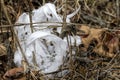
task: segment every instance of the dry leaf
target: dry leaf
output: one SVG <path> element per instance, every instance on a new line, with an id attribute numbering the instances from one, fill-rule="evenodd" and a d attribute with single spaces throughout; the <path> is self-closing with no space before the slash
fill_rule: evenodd
<path id="1" fill-rule="evenodd" d="M 24 69 L 21 67 L 17 68 L 14 68 L 9 70 L 5 73 L 3 77 L 4 79 L 8 79 L 12 77 L 12 78 L 16 78 L 20 76 L 22 73 L 23 75 Z"/>
<path id="2" fill-rule="evenodd" d="M 119 41 L 118 34 L 117 33 L 119 32 L 114 32 L 103 29 L 88 28 L 90 27 L 88 26 L 83 26 L 85 25 L 81 26 L 77 27 L 77 28 L 79 32 L 76 33 L 80 36 L 82 36 L 82 43 L 84 46 L 85 47 L 81 50 L 87 51 L 88 47 L 90 46 L 91 42 L 96 41 L 97 44 L 95 45 L 93 51 L 98 54 L 102 56 L 108 57 L 112 57 L 111 58 L 115 55 L 114 54 L 118 52 L 119 48 Z M 80 31 L 79 30 L 81 30 L 87 35 L 81 35 Z"/>
<path id="3" fill-rule="evenodd" d="M 84 45 L 85 50 L 84 48 L 85 52 L 88 48 L 92 40 L 94 40 L 94 39 L 98 41 L 96 42 L 99 42 L 99 38 L 102 31 L 105 31 L 102 29 L 97 29 L 91 28 L 87 26 L 83 26 L 85 25 L 81 26 L 78 28 L 78 29 L 84 32 L 86 35 L 81 35 L 81 33 L 77 32 L 78 35 L 82 37 L 82 42 Z"/>

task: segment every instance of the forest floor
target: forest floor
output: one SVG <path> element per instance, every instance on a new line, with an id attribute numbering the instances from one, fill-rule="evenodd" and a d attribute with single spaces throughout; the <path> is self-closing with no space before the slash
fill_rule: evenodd
<path id="1" fill-rule="evenodd" d="M 23 68 L 16 68 L 16 67 L 13 60 L 15 51 L 16 51 L 16 43 L 15 36 L 12 29 L 15 23 L 19 18 L 20 15 L 25 12 L 26 13 L 31 13 L 29 12 L 40 7 L 46 3 L 50 2 L 55 4 L 58 9 L 60 7 L 67 1 L 66 4 L 67 7 L 62 7 L 65 9 L 62 9 L 57 13 L 63 15 L 65 18 L 65 14 L 69 14 L 75 11 L 80 5 L 80 9 L 79 11 L 75 16 L 71 18 L 71 26 L 75 25 L 75 26 L 79 25 L 81 27 L 79 27 L 75 28 L 76 32 L 74 33 L 80 33 L 76 30 L 82 30 L 86 33 L 83 37 L 87 35 L 87 30 L 91 31 L 91 33 L 88 33 L 87 37 L 82 39 L 83 45 L 76 46 L 69 46 L 69 48 L 75 50 L 75 55 L 69 58 L 70 59 L 68 62 L 68 67 L 66 68 L 61 69 L 58 71 L 50 73 L 49 74 L 54 74 L 54 78 L 53 80 L 120 80 L 120 28 L 120 2 L 119 0 L 64 0 L 66 1 L 60 0 L 1 0 L 0 15 L 0 67 L 0 80 L 47 80 L 49 79 L 44 76 L 48 74 L 38 73 L 37 71 L 33 71 L 32 73 L 29 71 L 25 73 L 24 74 Z M 64 69 L 69 70 L 67 74 L 60 77 L 56 76 L 55 75 Z M 69 32 L 74 32 L 71 28 Z M 88 27 L 84 27 L 82 28 L 81 26 L 83 26 L 85 25 Z M 69 49 L 68 53 L 70 54 L 71 52 Z M 100 29 L 101 30 L 100 34 L 98 34 Z M 100 36 L 101 37 L 97 37 L 95 36 Z M 10 71 L 7 73 L 5 72 Z"/>

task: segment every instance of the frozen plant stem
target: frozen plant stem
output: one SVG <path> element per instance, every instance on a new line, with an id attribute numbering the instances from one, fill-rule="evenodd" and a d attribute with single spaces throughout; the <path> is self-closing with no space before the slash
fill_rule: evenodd
<path id="1" fill-rule="evenodd" d="M 46 4 L 45 3 L 45 0 L 43 0 L 43 4 L 42 5 Z"/>
<path id="2" fill-rule="evenodd" d="M 29 0 L 27 0 L 27 2 L 29 5 L 28 10 L 29 8 L 29 13 L 30 25 L 31 31 L 33 34 L 33 30 L 32 17 L 32 6 Z"/>
<path id="3" fill-rule="evenodd" d="M 30 10 L 29 12 L 30 24 L 31 31 L 33 34 L 33 30 L 32 21 L 32 12 Z"/>
<path id="4" fill-rule="evenodd" d="M 21 46 L 18 39 L 17 35 L 16 35 L 14 30 L 12 26 L 10 26 L 10 28 L 13 34 L 18 45 L 21 52 L 23 58 L 27 64 L 28 65 L 29 65 L 26 58 L 22 48 L 21 47 Z M 12 25 L 11 21 L 9 17 L 6 9 L 4 4 L 4 0 L 1 0 L 1 5 L 3 9 L 5 15 L 10 25 Z"/>

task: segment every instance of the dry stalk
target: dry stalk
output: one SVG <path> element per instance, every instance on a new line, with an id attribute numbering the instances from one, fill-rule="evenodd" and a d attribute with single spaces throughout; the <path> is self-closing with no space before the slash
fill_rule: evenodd
<path id="1" fill-rule="evenodd" d="M 106 68 L 107 70 L 110 65 L 116 58 L 119 54 L 118 51 L 113 57 L 110 62 L 109 62 L 105 68 Z"/>
<path id="2" fill-rule="evenodd" d="M 109 13 L 111 12 L 104 11 L 102 12 L 114 18 L 116 18 L 116 15 Z"/>
<path id="3" fill-rule="evenodd" d="M 91 11 L 88 5 L 87 4 L 88 1 L 86 0 L 84 0 L 85 7 L 91 12 Z"/>
<path id="4" fill-rule="evenodd" d="M 39 25 L 44 25 L 45 24 L 45 25 L 47 25 L 47 23 L 49 24 L 49 23 L 54 23 L 48 26 L 49 27 L 49 26 L 56 26 L 57 27 L 58 26 L 58 27 L 61 27 L 61 25 L 60 24 L 65 24 L 65 22 L 36 22 L 31 24 L 39 24 Z M 10 26 L 12 26 L 14 27 L 17 26 L 17 27 L 19 26 L 20 28 L 22 25 L 30 25 L 30 23 L 17 23 L 17 24 L 11 24 L 11 25 L 1 25 L 0 27 L 2 27 L 2 28 L 9 28 Z M 78 23 L 66 23 L 66 25 L 82 25 Z M 56 26 L 56 25 L 58 25 Z M 44 23 L 44 24 L 43 23 Z M 27 27 L 27 26 L 26 26 Z M 35 27 L 35 26 L 34 26 Z M 41 26 L 42 27 L 42 26 Z"/>
<path id="5" fill-rule="evenodd" d="M 68 4 L 67 5 L 68 1 L 69 0 L 64 0 L 63 2 L 64 8 L 63 6 L 64 11 L 63 18 L 63 24 L 61 33 L 64 32 L 65 28 L 66 30 L 67 25 L 66 20 L 67 16 L 67 12 Z M 73 67 L 74 69 L 73 65 L 72 54 L 72 47 L 70 46 L 71 44 L 71 40 L 67 35 L 67 42 L 69 47 L 70 57 L 70 64 L 69 68 L 71 72 L 74 71 Z M 59 37 L 63 38 L 63 35 L 65 34 L 63 34 Z M 69 40 L 70 40 L 70 41 L 69 42 Z"/>
<path id="6" fill-rule="evenodd" d="M 67 11 L 67 0 L 62 0 L 62 4 L 64 5 L 63 8 L 64 12 L 63 17 L 63 21 L 64 23 L 63 24 L 61 33 L 64 32 L 64 31 L 66 27 L 66 23 Z M 63 38 L 63 34 L 59 36 L 61 37 L 62 38 Z"/>
<path id="7" fill-rule="evenodd" d="M 32 17 L 32 11 L 30 3 L 31 4 L 29 1 L 30 0 L 28 0 L 29 8 L 29 13 L 30 25 L 31 31 L 33 34 L 33 30 Z"/>
<path id="8" fill-rule="evenodd" d="M 25 0 L 24 3 L 28 9 L 29 14 L 30 26 L 32 34 L 33 32 L 33 27 L 32 24 L 33 26 L 32 21 L 32 5 L 30 1 L 29 0 Z"/>
<path id="9" fill-rule="evenodd" d="M 119 26 L 120 14 L 120 4 L 119 0 L 116 0 L 116 4 L 117 12 L 116 10 L 117 22 L 117 26 Z"/>
<path id="10" fill-rule="evenodd" d="M 45 0 L 41 0 L 43 1 L 43 6 L 45 4 Z"/>

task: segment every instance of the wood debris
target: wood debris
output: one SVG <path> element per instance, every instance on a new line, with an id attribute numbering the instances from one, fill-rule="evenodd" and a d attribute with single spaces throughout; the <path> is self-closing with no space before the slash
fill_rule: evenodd
<path id="1" fill-rule="evenodd" d="M 7 55 L 7 51 L 6 47 L 2 44 L 0 44 L 0 56 L 2 56 Z"/>

